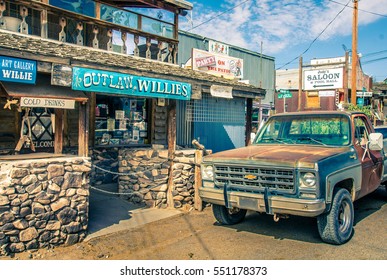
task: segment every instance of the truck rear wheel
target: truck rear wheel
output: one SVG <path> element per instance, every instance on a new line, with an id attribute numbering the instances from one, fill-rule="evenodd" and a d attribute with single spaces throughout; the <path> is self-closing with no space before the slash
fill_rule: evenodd
<path id="1" fill-rule="evenodd" d="M 354 211 L 353 204 L 349 192 L 345 189 L 340 189 L 335 194 L 332 202 L 332 206 L 329 212 L 321 215 L 317 217 L 317 222 L 319 234 L 323 241 L 329 243 L 338 245 L 346 243 L 352 236 L 353 229 Z"/>
<path id="2" fill-rule="evenodd" d="M 227 225 L 231 225 L 236 224 L 240 222 L 245 218 L 247 212 L 248 211 L 244 209 L 234 208 L 229 209 L 224 206 L 213 204 L 212 207 L 213 213 L 217 221 L 222 224 Z"/>

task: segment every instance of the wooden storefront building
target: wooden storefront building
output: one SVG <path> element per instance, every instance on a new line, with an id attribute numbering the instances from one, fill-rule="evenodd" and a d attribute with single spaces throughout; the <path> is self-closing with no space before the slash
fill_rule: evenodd
<path id="1" fill-rule="evenodd" d="M 188 174 L 177 182 L 172 179 L 176 174 L 173 170 L 181 167 L 181 173 L 186 175 L 186 170 L 195 170 L 195 164 L 191 159 L 180 162 L 178 167 L 173 166 L 178 154 L 176 146 L 176 104 L 208 95 L 212 86 L 229 88 L 233 97 L 244 98 L 250 111 L 253 99 L 264 97 L 265 91 L 257 87 L 179 67 L 176 63 L 178 43 L 178 16 L 181 11 L 192 9 L 192 5 L 185 1 L 77 1 L 85 4 L 82 10 L 71 10 L 75 6 L 64 7 L 62 1 L 47 0 L 37 1 L 0 1 L 0 60 L 1 65 L 0 94 L 0 244 L 9 244 L 3 248 L 11 252 L 15 252 L 52 245 L 73 244 L 82 240 L 87 233 L 88 209 L 90 186 L 95 183 L 103 183 L 103 179 L 92 179 L 113 169 L 112 176 L 118 178 L 118 192 L 128 195 L 135 202 L 144 201 L 147 205 L 157 207 L 180 207 L 186 203 L 193 203 L 193 198 L 181 196 L 182 192 L 195 197 L 193 182 L 188 183 L 180 182 L 195 177 Z M 155 8 L 172 13 L 172 22 L 165 22 L 122 9 L 122 5 L 144 8 Z M 98 171 L 93 167 L 99 167 L 105 152 L 109 153 L 109 166 Z M 157 41 L 156 60 L 151 60 L 150 45 Z M 163 26 L 161 33 L 150 28 L 156 25 Z M 155 169 L 148 173 L 143 165 L 151 165 Z M 251 124 L 251 119 L 246 118 L 246 128 Z M 245 137 L 247 142 L 250 132 L 247 128 Z M 142 178 L 133 178 L 135 171 Z"/>

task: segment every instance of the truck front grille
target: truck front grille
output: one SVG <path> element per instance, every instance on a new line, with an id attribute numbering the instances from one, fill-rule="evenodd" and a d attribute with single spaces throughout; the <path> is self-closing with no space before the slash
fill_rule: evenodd
<path id="1" fill-rule="evenodd" d="M 260 167 L 243 167 L 223 165 L 215 165 L 215 184 L 219 187 L 223 187 L 227 182 L 230 190 L 235 190 L 249 192 L 263 192 L 267 187 L 272 192 L 274 191 L 280 193 L 294 193 L 295 189 L 294 185 L 294 170 L 291 169 Z"/>

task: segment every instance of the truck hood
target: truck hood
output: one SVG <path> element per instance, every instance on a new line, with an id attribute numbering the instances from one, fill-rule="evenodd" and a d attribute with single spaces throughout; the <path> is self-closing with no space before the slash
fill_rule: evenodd
<path id="1" fill-rule="evenodd" d="M 350 147 L 330 147 L 310 145 L 251 145 L 249 146 L 216 153 L 204 157 L 203 162 L 210 162 L 234 164 L 245 164 L 288 167 L 296 168 L 297 167 L 314 168 L 316 162 L 320 161 L 322 159 L 326 158 L 349 151 L 350 151 Z"/>

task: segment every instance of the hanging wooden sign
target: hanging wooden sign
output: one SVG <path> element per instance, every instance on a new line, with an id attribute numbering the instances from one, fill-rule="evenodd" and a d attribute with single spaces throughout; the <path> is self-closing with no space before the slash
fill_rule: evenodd
<path id="1" fill-rule="evenodd" d="M 43 98 L 25 97 L 21 97 L 20 103 L 21 107 L 32 107 L 51 108 L 70 109 L 74 109 L 75 107 L 75 100 L 60 99 L 48 98 Z"/>
<path id="2" fill-rule="evenodd" d="M 51 80 L 51 84 L 54 85 L 60 86 L 71 87 L 72 79 L 72 70 L 71 66 L 67 65 L 57 64 L 52 64 L 52 66 L 51 73 L 52 71 Z"/>

